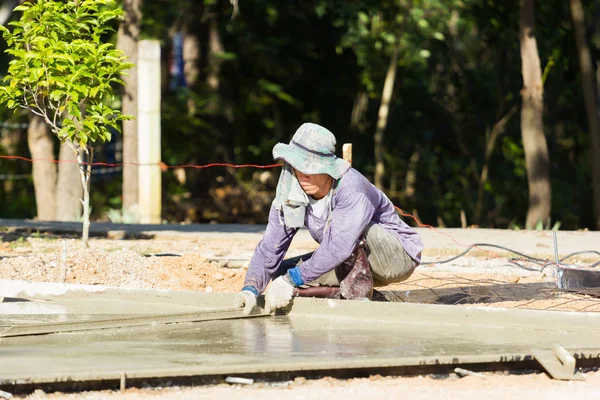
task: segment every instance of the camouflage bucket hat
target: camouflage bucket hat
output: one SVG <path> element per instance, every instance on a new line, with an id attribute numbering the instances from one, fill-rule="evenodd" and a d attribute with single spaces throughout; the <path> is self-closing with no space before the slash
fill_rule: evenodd
<path id="1" fill-rule="evenodd" d="M 273 156 L 275 160 L 283 160 L 288 163 L 294 168 L 305 174 L 311 175 L 316 174 L 327 174 L 335 179 L 339 179 L 350 167 L 350 164 L 344 160 L 336 157 L 335 152 L 336 139 L 330 131 L 319 125 L 312 123 L 304 123 L 298 128 L 289 144 L 277 143 L 273 149 Z"/>

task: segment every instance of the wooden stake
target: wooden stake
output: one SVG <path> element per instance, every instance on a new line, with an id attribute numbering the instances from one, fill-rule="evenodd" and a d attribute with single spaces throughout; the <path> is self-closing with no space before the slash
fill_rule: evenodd
<path id="1" fill-rule="evenodd" d="M 342 149 L 343 155 L 343 159 L 349 163 L 351 166 L 352 164 L 352 144 L 350 143 L 344 143 Z"/>

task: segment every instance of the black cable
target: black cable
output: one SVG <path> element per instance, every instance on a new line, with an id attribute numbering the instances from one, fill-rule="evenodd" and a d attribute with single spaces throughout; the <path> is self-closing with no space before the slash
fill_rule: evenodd
<path id="1" fill-rule="evenodd" d="M 530 268 L 522 265 L 517 262 L 518 259 L 516 259 L 512 258 L 508 260 L 508 263 L 511 264 L 515 265 L 520 268 L 529 271 L 533 271 L 537 272 L 541 270 L 539 270 L 534 268 Z"/>
<path id="2" fill-rule="evenodd" d="M 458 255 L 448 259 L 440 261 L 432 262 L 427 262 L 421 263 L 421 265 L 440 264 L 446 263 L 452 261 L 461 257 L 465 255 L 475 247 L 491 247 L 500 249 L 519 255 L 524 258 L 541 262 L 546 262 L 547 260 L 537 258 L 527 255 L 506 247 L 498 245 L 486 243 L 477 243 L 471 245 L 464 251 Z"/>
<path id="3" fill-rule="evenodd" d="M 481 247 L 491 247 L 507 251 L 518 255 L 527 260 L 541 265 L 541 269 L 539 270 L 523 266 L 517 262 L 520 259 L 510 258 L 507 262 L 514 264 L 521 268 L 526 270 L 543 272 L 544 269 L 550 265 L 555 265 L 555 262 L 530 256 L 507 247 L 488 243 L 477 243 L 471 245 L 463 252 L 453 257 L 440 261 L 422 262 L 421 265 L 444 264 L 455 260 L 465 255 L 474 248 Z M 559 266 L 565 260 L 576 255 L 593 253 L 592 254 L 600 255 L 600 251 L 588 250 L 587 250 L 570 253 L 559 260 Z M 583 268 L 592 268 L 600 265 L 600 261 L 599 261 Z"/>
<path id="4" fill-rule="evenodd" d="M 586 250 L 584 251 L 580 251 L 572 253 L 560 259 L 560 261 L 563 261 L 567 259 L 576 255 L 592 253 L 600 256 L 600 252 L 598 251 L 590 250 Z"/>
<path id="5" fill-rule="evenodd" d="M 585 268 L 593 268 L 599 265 L 600 265 L 600 261 L 599 261 L 597 262 L 596 262 L 588 266 L 583 267 Z"/>

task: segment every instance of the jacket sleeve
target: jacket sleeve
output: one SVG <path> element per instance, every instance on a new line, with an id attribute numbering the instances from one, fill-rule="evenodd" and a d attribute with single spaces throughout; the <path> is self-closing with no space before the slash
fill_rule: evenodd
<path id="1" fill-rule="evenodd" d="M 268 283 L 275 274 L 289 247 L 298 229 L 286 227 L 283 220 L 283 215 L 280 215 L 280 211 L 272 206 L 270 210 L 268 224 L 264 235 L 262 239 L 258 244 L 251 260 L 246 274 L 244 286 L 253 286 L 260 294 L 264 291 Z"/>
<path id="2" fill-rule="evenodd" d="M 358 192 L 352 192 L 345 194 L 340 192 L 333 209 L 329 228 L 325 234 L 320 245 L 311 258 L 297 267 L 304 283 L 310 282 L 335 268 L 350 256 L 372 218 L 374 214 L 375 208 L 364 193 Z"/>

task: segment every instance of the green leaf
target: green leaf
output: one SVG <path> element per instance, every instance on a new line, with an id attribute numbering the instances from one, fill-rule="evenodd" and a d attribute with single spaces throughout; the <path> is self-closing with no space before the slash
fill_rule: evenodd
<path id="1" fill-rule="evenodd" d="M 90 130 L 92 132 L 94 132 L 97 128 L 96 126 L 91 120 L 87 119 L 84 122 L 84 126 Z"/>
<path id="2" fill-rule="evenodd" d="M 88 135 L 86 135 L 86 133 L 80 130 L 76 132 L 76 133 L 78 140 L 78 142 L 82 147 L 86 145 L 88 140 Z"/>
<path id="3" fill-rule="evenodd" d="M 420 19 L 418 22 L 418 25 L 422 28 L 427 28 L 429 27 L 429 23 L 428 21 L 424 19 Z"/>
<path id="4" fill-rule="evenodd" d="M 327 10 L 327 4 L 326 2 L 322 2 L 315 6 L 315 12 L 319 18 L 321 18 L 326 14 Z"/>
<path id="5" fill-rule="evenodd" d="M 431 52 L 430 51 L 426 49 L 423 49 L 419 51 L 419 55 L 423 58 L 429 58 L 431 56 Z"/>
<path id="6" fill-rule="evenodd" d="M 64 94 L 64 91 L 60 90 L 55 90 L 51 92 L 50 95 L 51 100 L 55 101 L 59 101 Z"/>
<path id="7" fill-rule="evenodd" d="M 237 59 L 237 54 L 230 52 L 221 52 L 213 54 L 217 57 L 217 58 L 228 61 Z"/>
<path id="8" fill-rule="evenodd" d="M 369 22 L 369 18 L 367 14 L 366 13 L 361 11 L 361 12 L 358 13 L 358 21 L 363 24 L 367 24 Z"/>

